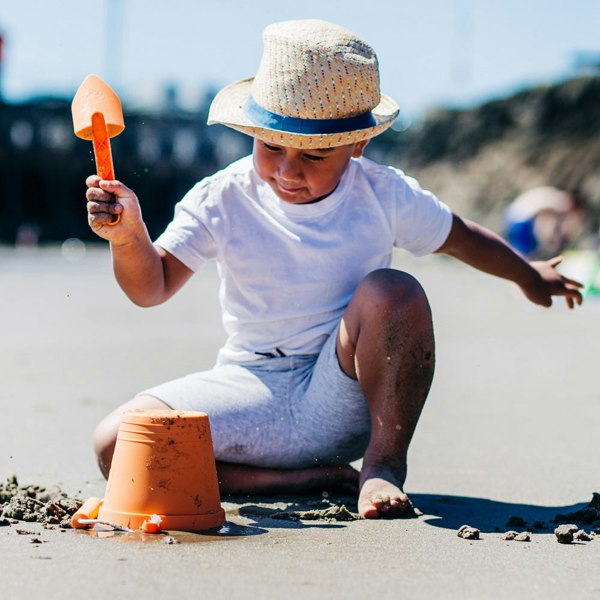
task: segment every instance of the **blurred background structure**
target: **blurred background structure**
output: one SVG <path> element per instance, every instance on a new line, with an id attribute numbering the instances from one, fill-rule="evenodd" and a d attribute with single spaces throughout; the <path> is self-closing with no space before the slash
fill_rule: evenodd
<path id="1" fill-rule="evenodd" d="M 57 241 L 75 237 L 85 240 L 97 239 L 87 226 L 85 204 L 85 178 L 96 171 L 91 143 L 74 137 L 69 99 L 37 98 L 21 104 L 0 104 L 0 241 L 25 244 L 40 241 Z M 125 111 L 126 128 L 123 134 L 111 140 L 116 176 L 136 191 L 142 200 L 145 220 L 152 235 L 157 235 L 172 217 L 174 203 L 197 181 L 233 159 L 248 153 L 251 139 L 225 131 L 219 131 L 216 136 L 206 125 L 206 110 L 190 113 L 167 106 L 158 112 Z"/>
<path id="2" fill-rule="evenodd" d="M 379 54 L 383 89 L 398 100 L 403 110 L 396 126 L 369 144 L 368 156 L 404 169 L 445 200 L 456 211 L 502 232 L 506 207 L 522 192 L 538 186 L 553 186 L 580 195 L 585 217 L 580 240 L 591 240 L 598 229 L 600 199 L 600 4 L 595 0 L 574 0 L 567 6 L 557 0 L 518 1 L 431 0 L 415 3 L 382 0 L 377 13 L 369 14 L 360 0 L 348 0 L 341 14 L 338 4 L 307 0 L 303 7 L 282 6 L 274 0 L 259 0 L 250 7 L 240 0 L 224 0 L 216 6 L 180 0 L 171 7 L 155 0 L 70 0 L 46 7 L 28 0 L 5 0 L 0 9 L 0 243 L 32 244 L 76 237 L 85 240 L 96 239 L 86 226 L 84 178 L 95 170 L 91 144 L 74 137 L 69 106 L 75 90 L 88 73 L 98 73 L 123 99 L 126 130 L 111 142 L 117 177 L 138 192 L 152 237 L 158 234 L 171 218 L 174 205 L 195 182 L 250 151 L 250 139 L 220 126 L 205 126 L 210 99 L 221 86 L 254 73 L 261 55 L 261 30 L 272 21 L 315 16 L 343 24 L 371 42 Z"/>

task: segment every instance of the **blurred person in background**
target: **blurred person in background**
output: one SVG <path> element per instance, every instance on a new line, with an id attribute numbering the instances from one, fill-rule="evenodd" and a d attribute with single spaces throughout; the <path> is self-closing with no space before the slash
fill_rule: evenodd
<path id="1" fill-rule="evenodd" d="M 530 189 L 518 195 L 505 211 L 505 235 L 512 246 L 529 259 L 546 259 L 556 256 L 575 242 L 582 233 L 583 227 L 584 213 L 580 195 L 577 191 L 568 192 L 551 186 L 543 186 Z"/>

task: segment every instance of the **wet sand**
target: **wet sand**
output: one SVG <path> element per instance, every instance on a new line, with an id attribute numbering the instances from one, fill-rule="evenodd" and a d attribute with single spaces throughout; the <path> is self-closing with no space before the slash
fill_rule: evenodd
<path id="1" fill-rule="evenodd" d="M 276 597 L 313 598 L 396 597 L 400 592 L 411 597 L 593 597 L 600 594 L 600 539 L 564 545 L 555 540 L 553 518 L 583 509 L 600 486 L 598 445 L 600 386 L 597 363 L 600 343 L 600 302 L 594 301 L 572 314 L 560 305 L 548 311 L 528 305 L 511 284 L 478 274 L 442 256 L 415 260 L 400 254 L 396 264 L 419 277 L 431 299 L 437 334 L 437 371 L 432 390 L 410 451 L 407 491 L 423 516 L 398 521 L 336 520 L 323 515 L 334 505 L 355 513 L 352 497 L 224 498 L 228 527 L 216 535 L 173 533 L 170 544 L 165 536 L 117 535 L 109 537 L 23 522 L 0 526 L 0 553 L 5 597 L 88 598 L 178 595 L 189 598 L 208 593 L 217 598 Z M 141 310 L 128 302 L 113 280 L 105 247 L 89 247 L 85 256 L 64 258 L 59 247 L 19 252 L 0 247 L 0 399 L 4 411 L 0 423 L 0 480 L 16 473 L 19 483 L 61 487 L 71 497 L 101 496 L 105 490 L 91 451 L 90 438 L 95 423 L 109 410 L 149 385 L 210 365 L 223 338 L 219 318 L 214 267 L 208 266 L 178 296 L 162 307 Z M 518 543 L 501 538 L 509 530 L 531 532 L 531 542 Z M 481 532 L 478 541 L 459 538 L 456 532 L 465 523 Z M 317 520 L 297 517 L 317 512 Z"/>

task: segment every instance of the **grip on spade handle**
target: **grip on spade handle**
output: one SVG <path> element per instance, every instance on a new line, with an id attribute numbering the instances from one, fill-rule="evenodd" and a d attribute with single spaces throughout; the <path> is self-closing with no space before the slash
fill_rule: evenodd
<path id="1" fill-rule="evenodd" d="M 93 519 L 97 518 L 100 507 L 102 503 L 102 500 L 96 497 L 89 497 L 82 505 L 71 518 L 71 526 L 74 528 L 83 528 L 87 527 L 87 524 L 82 524 L 78 521 L 81 519 Z"/>
<path id="2" fill-rule="evenodd" d="M 114 180 L 115 178 L 109 135 L 107 129 L 103 113 L 97 112 L 92 115 L 92 137 L 97 173 L 103 180 Z M 117 214 L 115 219 L 107 224 L 113 226 L 119 223 L 121 214 Z"/>

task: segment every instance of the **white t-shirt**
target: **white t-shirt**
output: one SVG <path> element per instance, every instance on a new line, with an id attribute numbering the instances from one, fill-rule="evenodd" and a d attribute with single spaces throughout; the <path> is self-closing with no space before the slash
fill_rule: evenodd
<path id="1" fill-rule="evenodd" d="M 335 191 L 317 203 L 295 205 L 282 201 L 254 171 L 252 157 L 248 156 L 196 184 L 176 206 L 174 219 L 155 242 L 195 272 L 207 260 L 216 259 L 221 280 L 219 294 L 227 340 L 219 355 L 219 360 L 247 361 L 259 358 L 261 353 L 308 354 L 317 353 L 339 321 L 359 283 L 370 271 L 391 266 L 393 246 L 405 249 L 417 256 L 431 253 L 441 246 L 449 234 L 452 218 L 450 210 L 429 192 L 422 190 L 417 182 L 396 169 L 380 165 L 364 158 L 352 159 Z"/>

